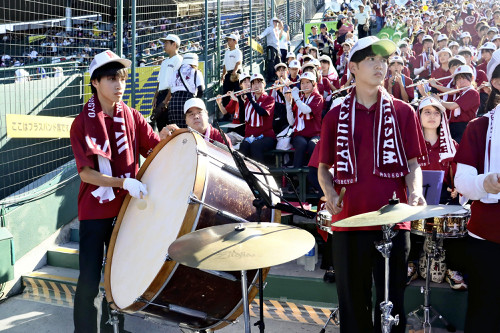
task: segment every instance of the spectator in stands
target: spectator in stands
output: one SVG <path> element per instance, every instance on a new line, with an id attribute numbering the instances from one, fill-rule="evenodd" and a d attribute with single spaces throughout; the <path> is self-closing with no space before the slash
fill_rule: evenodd
<path id="1" fill-rule="evenodd" d="M 278 27 L 280 21 L 277 17 L 273 17 L 270 21 L 269 25 L 256 39 L 261 39 L 266 37 L 266 44 L 267 42 L 266 51 L 267 56 L 266 63 L 266 68 L 267 72 L 266 75 L 268 81 L 273 81 L 275 74 L 274 70 L 274 66 L 280 62 L 280 58 L 279 54 L 280 50 L 279 45 L 279 35 L 280 31 Z"/>

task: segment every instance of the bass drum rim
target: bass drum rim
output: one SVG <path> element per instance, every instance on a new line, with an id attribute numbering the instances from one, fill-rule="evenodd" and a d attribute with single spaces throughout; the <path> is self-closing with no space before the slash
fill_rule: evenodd
<path id="1" fill-rule="evenodd" d="M 110 239 L 109 246 L 106 256 L 106 261 L 104 279 L 106 298 L 111 308 L 129 312 L 137 312 L 148 306 L 148 303 L 153 301 L 156 296 L 163 288 L 166 280 L 171 274 L 177 264 L 175 261 L 165 261 L 158 273 L 141 297 L 147 302 L 137 301 L 122 309 L 116 306 L 114 302 L 111 287 L 110 280 L 112 261 L 115 245 L 123 218 L 130 202 L 131 197 L 128 193 L 117 216 L 115 225 Z M 205 144 L 204 140 L 198 135 L 186 129 L 177 130 L 165 140 L 160 141 L 141 167 L 136 177 L 137 180 L 140 180 L 153 160 L 163 147 L 178 135 L 185 133 L 189 133 L 193 135 L 197 145 L 201 145 Z M 187 211 L 178 233 L 177 238 L 190 232 L 200 208 L 200 204 L 193 204 L 188 206 Z M 193 194 L 200 198 L 204 190 L 206 177 L 206 165 L 203 163 L 199 163 L 199 158 L 193 189 Z"/>

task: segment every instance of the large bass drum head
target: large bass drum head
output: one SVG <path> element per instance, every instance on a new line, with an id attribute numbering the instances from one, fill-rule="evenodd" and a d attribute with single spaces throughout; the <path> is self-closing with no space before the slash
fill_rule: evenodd
<path id="1" fill-rule="evenodd" d="M 109 285 L 113 301 L 118 308 L 125 309 L 134 303 L 138 297 L 143 295 L 160 271 L 165 262 L 168 249 L 178 236 L 179 231 L 187 214 L 188 206 L 188 199 L 195 185 L 198 164 L 197 145 L 195 137 L 190 133 L 182 133 L 172 138 L 156 155 L 150 162 L 140 180 L 147 185 L 146 209 L 144 203 L 132 197 L 120 221 L 119 215 L 119 229 L 115 228 L 112 239 L 116 236 L 112 250 L 112 258 L 109 277 Z"/>

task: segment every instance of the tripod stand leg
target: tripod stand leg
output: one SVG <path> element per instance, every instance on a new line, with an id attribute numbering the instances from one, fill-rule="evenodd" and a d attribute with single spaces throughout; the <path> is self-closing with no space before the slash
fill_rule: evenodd
<path id="1" fill-rule="evenodd" d="M 430 307 L 430 311 L 431 311 L 434 317 L 434 318 L 438 318 L 445 326 L 448 332 L 455 332 L 456 330 L 455 326 L 449 323 L 441 314 L 437 312 L 434 308 Z"/>
<path id="2" fill-rule="evenodd" d="M 338 307 L 334 309 L 333 309 L 328 319 L 322 328 L 320 332 L 321 333 L 325 333 L 326 329 L 326 328 L 330 322 L 331 321 L 333 320 L 334 325 L 338 326 L 339 325 L 338 314 L 339 309 Z"/>

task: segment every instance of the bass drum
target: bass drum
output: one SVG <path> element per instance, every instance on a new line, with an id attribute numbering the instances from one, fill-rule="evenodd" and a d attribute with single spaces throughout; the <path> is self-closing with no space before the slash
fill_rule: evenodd
<path id="1" fill-rule="evenodd" d="M 232 158 L 228 152 L 205 141 L 200 135 L 179 129 L 174 135 L 158 144 L 139 171 L 137 178 L 147 185 L 148 194 L 143 201 L 127 196 L 120 211 L 111 238 L 105 266 L 105 282 L 106 298 L 113 308 L 125 313 L 138 312 L 145 316 L 177 323 L 181 326 L 194 330 L 219 329 L 234 321 L 243 311 L 240 272 L 225 272 L 203 271 L 178 264 L 168 257 L 167 249 L 178 237 L 196 230 L 208 227 L 235 222 L 218 214 L 214 207 L 250 221 L 257 221 L 258 217 L 253 204 L 253 196 L 248 186 L 238 173 Z M 273 188 L 278 188 L 273 178 L 268 171 L 257 164 L 246 162 L 250 170 L 262 172 L 265 176 L 258 176 L 263 182 Z M 254 284 L 259 284 L 257 270 L 248 271 L 250 303 L 258 291 Z M 280 222 L 279 211 L 263 208 L 262 221 Z M 279 199 L 268 190 L 275 203 Z M 264 272 L 264 279 L 268 271 L 268 267 Z"/>

